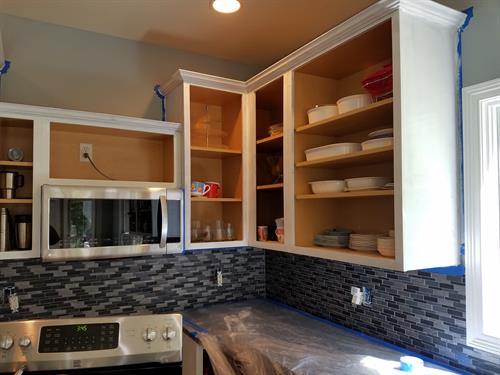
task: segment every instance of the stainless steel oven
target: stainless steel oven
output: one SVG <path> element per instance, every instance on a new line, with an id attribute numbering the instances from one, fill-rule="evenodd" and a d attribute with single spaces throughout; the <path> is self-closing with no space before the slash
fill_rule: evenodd
<path id="1" fill-rule="evenodd" d="M 42 190 L 42 237 L 41 252 L 43 261 L 123 257 L 182 252 L 184 231 L 184 203 L 182 190 L 173 190 L 162 188 L 93 187 L 43 185 Z"/>

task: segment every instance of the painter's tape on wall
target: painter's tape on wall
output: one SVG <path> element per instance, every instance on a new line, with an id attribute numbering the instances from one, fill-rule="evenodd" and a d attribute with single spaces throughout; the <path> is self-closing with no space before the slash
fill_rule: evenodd
<path id="1" fill-rule="evenodd" d="M 0 75 L 3 75 L 7 73 L 11 65 L 11 61 L 7 60 L 6 59 L 3 63 L 2 68 L 0 70 Z"/>
<path id="2" fill-rule="evenodd" d="M 161 89 L 159 84 L 158 84 L 154 86 L 154 92 L 158 97 L 161 101 L 161 121 L 166 121 L 166 107 L 165 102 L 166 104 L 166 99 L 165 95 L 161 92 Z"/>
<path id="3" fill-rule="evenodd" d="M 463 119 L 462 96 L 463 81 L 462 62 L 462 34 L 469 25 L 470 22 L 473 17 L 473 6 L 462 11 L 467 15 L 465 21 L 458 30 L 457 54 L 458 58 L 458 104 L 459 128 L 457 133 L 458 135 L 458 146 L 460 154 L 460 168 L 459 172 L 460 188 L 460 202 L 461 222 L 462 234 L 464 231 L 464 204 L 463 200 L 464 194 L 463 153 Z M 464 260 L 465 252 L 465 244 L 461 242 L 460 249 L 461 264 L 457 266 L 426 269 L 425 271 L 445 274 L 457 276 L 461 276 L 465 274 Z M 462 237 L 460 241 L 464 241 Z"/>

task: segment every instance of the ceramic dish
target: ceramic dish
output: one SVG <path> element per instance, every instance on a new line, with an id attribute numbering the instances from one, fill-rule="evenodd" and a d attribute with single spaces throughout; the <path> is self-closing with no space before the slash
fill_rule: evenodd
<path id="1" fill-rule="evenodd" d="M 384 138 L 377 138 L 369 140 L 366 141 L 361 143 L 362 149 L 363 150 L 367 150 L 379 148 L 383 147 L 392 146 L 393 144 L 393 137 L 386 137 Z"/>
<path id="2" fill-rule="evenodd" d="M 388 257 L 394 257 L 395 255 L 395 247 L 394 238 L 392 237 L 381 237 L 377 239 L 377 251 L 382 255 Z"/>
<path id="3" fill-rule="evenodd" d="M 368 105 L 372 103 L 372 99 L 371 95 L 367 94 L 359 94 L 357 95 L 353 95 L 341 98 L 337 102 L 338 109 L 338 113 L 340 114 L 352 111 L 363 107 Z"/>
<path id="4" fill-rule="evenodd" d="M 339 113 L 337 105 L 333 104 L 329 104 L 325 105 L 319 106 L 318 105 L 313 108 L 312 108 L 307 111 L 308 119 L 309 124 L 324 120 L 325 119 L 336 115 Z"/>
<path id="5" fill-rule="evenodd" d="M 351 191 L 363 190 L 372 189 L 377 189 L 381 188 L 391 180 L 385 177 L 362 177 L 360 178 L 353 178 L 345 180 L 347 184 L 346 190 Z"/>
<path id="6" fill-rule="evenodd" d="M 305 150 L 306 161 L 308 161 L 337 156 L 359 151 L 361 150 L 361 144 L 357 143 L 337 143 Z"/>
<path id="7" fill-rule="evenodd" d="M 343 192 L 347 183 L 343 180 L 327 180 L 325 181 L 320 181 L 308 182 L 310 183 L 313 194 L 330 193 Z"/>
<path id="8" fill-rule="evenodd" d="M 392 137 L 393 135 L 393 128 L 384 128 L 386 129 L 382 129 L 375 131 L 374 131 L 368 134 L 368 138 L 374 138 L 372 139 L 379 138 Z"/>

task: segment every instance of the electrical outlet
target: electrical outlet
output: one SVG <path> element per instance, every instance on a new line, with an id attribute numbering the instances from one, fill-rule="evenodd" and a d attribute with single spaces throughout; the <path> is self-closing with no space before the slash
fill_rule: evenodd
<path id="1" fill-rule="evenodd" d="M 92 144 L 80 144 L 80 148 L 79 153 L 80 162 L 89 162 L 89 160 L 83 156 L 86 152 L 92 159 L 92 150 L 93 152 Z"/>

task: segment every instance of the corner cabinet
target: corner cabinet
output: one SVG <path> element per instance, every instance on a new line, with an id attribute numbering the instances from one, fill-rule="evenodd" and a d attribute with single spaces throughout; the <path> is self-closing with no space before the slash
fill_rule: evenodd
<path id="1" fill-rule="evenodd" d="M 381 1 L 295 52 L 267 71 L 267 83 L 260 75 L 248 82 L 252 103 L 255 109 L 249 125 L 253 133 L 252 142 L 259 138 L 261 122 L 259 98 L 266 90 L 283 103 L 284 133 L 280 145 L 284 158 L 284 209 L 277 193 L 273 199 L 279 212 L 283 209 L 285 220 L 285 243 L 268 245 L 255 239 L 256 226 L 262 225 L 258 191 L 249 207 L 255 207 L 251 215 L 251 244 L 265 248 L 359 264 L 403 271 L 456 265 L 460 263 L 459 254 L 461 230 L 459 215 L 460 203 L 457 93 L 458 69 L 456 50 L 458 31 L 465 15 L 432 2 L 423 1 L 419 5 L 401 0 L 393 10 L 388 2 Z M 393 66 L 393 92 L 391 96 L 360 108 L 313 123 L 308 123 L 307 110 L 317 105 L 337 102 L 340 98 L 355 94 L 366 93 L 361 83 L 366 76 L 388 64 Z M 349 229 L 354 233 L 386 233 L 394 229 L 395 257 L 385 257 L 377 253 L 314 245 L 314 235 L 333 228 Z M 386 128 L 393 128 L 393 145 L 312 161 L 306 161 L 304 150 L 336 143 L 353 142 L 360 143 L 369 139 L 367 134 Z M 368 190 L 312 195 L 310 181 L 339 180 L 367 176 L 383 176 L 395 182 L 391 190 Z M 259 145 L 254 147 L 252 171 L 259 166 Z M 271 84 L 281 85 L 282 95 L 276 90 L 268 90 Z M 277 78 L 272 77 L 287 65 L 291 68 Z"/>
<path id="2" fill-rule="evenodd" d="M 186 249 L 222 248 L 248 245 L 247 235 L 248 231 L 246 216 L 247 208 L 247 184 L 248 172 L 244 166 L 249 164 L 244 140 L 247 132 L 245 86 L 242 82 L 180 70 L 162 89 L 166 94 L 167 120 L 184 123 L 184 161 L 183 165 L 185 196 Z"/>
<path id="3" fill-rule="evenodd" d="M 32 219 L 31 234 L 31 248 L 19 250 L 13 245 L 6 251 L 0 251 L 0 260 L 9 259 L 35 258 L 40 256 L 40 243 L 42 191 L 42 185 L 136 187 L 179 188 L 181 184 L 182 168 L 180 155 L 182 154 L 182 126 L 178 123 L 173 123 L 120 116 L 5 103 L 0 103 L 0 171 L 10 171 L 24 176 L 24 185 L 18 189 L 13 199 L 0 199 L 0 208 L 6 208 L 12 218 L 21 215 L 30 215 Z M 80 161 L 80 146 L 82 144 L 93 144 L 93 158 L 99 168 L 114 180 L 109 180 L 92 169 L 89 163 Z M 24 154 L 22 161 L 8 161 L 7 153 L 10 148 L 20 148 Z"/>

